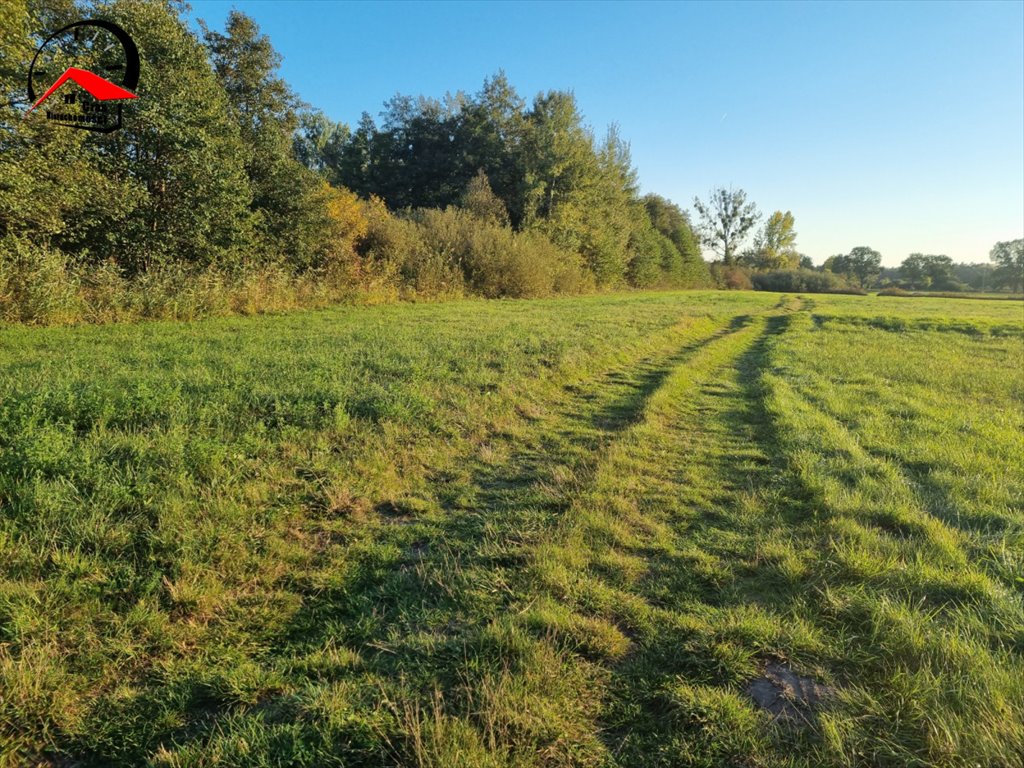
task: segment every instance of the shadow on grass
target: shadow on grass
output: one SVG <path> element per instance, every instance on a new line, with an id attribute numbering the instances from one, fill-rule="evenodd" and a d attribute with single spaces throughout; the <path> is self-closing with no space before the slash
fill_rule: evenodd
<path id="1" fill-rule="evenodd" d="M 760 562 L 755 551 L 763 527 L 783 526 L 798 531 L 812 524 L 810 497 L 787 477 L 784 457 L 780 455 L 773 422 L 765 406 L 761 376 L 768 363 L 771 343 L 789 328 L 791 314 L 767 317 L 764 331 L 733 362 L 732 384 L 726 377 L 703 382 L 682 425 L 701 470 L 701 491 L 674 527 L 678 547 L 648 551 L 649 571 L 641 583 L 641 596 L 655 608 L 655 622 L 635 642 L 633 650 L 612 670 L 603 734 L 606 747 L 625 765 L 652 765 L 678 747 L 699 764 L 749 760 L 746 745 L 737 735 L 718 731 L 708 708 L 741 691 L 743 661 L 754 647 L 770 644 L 774 628 L 754 622 L 744 629 L 721 618 L 751 609 L 773 618 L 769 621 L 783 621 L 811 585 L 795 584 L 778 573 L 772 563 Z M 768 504 L 763 514 L 745 516 L 739 508 L 742 498 Z M 814 728 L 784 734 L 787 739 L 818 741 Z M 709 568 L 700 556 L 708 556 L 715 565 Z"/>
<path id="2" fill-rule="evenodd" d="M 518 649 L 503 644 L 487 627 L 516 600 L 510 584 L 528 555 L 529 547 L 550 530 L 594 472 L 607 445 L 642 416 L 647 402 L 677 365 L 702 346 L 747 324 L 749 317 L 739 317 L 728 326 L 666 354 L 652 356 L 595 377 L 568 391 L 552 416 L 527 423 L 509 458 L 495 466 L 475 458 L 463 474 L 438 477 L 429 503 L 413 505 L 391 500 L 372 510 L 366 526 L 349 537 L 330 537 L 316 561 L 317 579 L 303 575 L 278 585 L 300 601 L 282 631 L 266 629 L 258 646 L 237 651 L 237 665 L 228 660 L 200 676 L 175 672 L 164 682 L 151 680 L 133 695 L 103 702 L 93 714 L 98 722 L 146 721 L 134 743 L 109 743 L 101 756 L 81 750 L 77 756 L 83 765 L 140 764 L 160 743 L 186 749 L 232 733 L 256 735 L 285 730 L 290 741 L 274 753 L 285 762 L 294 758 L 292 748 L 337 753 L 350 765 L 391 763 L 404 751 L 400 713 L 381 702 L 412 698 L 429 701 L 435 690 L 453 691 L 484 671 L 516 670 Z M 344 722 L 327 725 L 301 699 L 311 686 L 350 685 Z M 233 640 L 223 638 L 226 651 Z"/>

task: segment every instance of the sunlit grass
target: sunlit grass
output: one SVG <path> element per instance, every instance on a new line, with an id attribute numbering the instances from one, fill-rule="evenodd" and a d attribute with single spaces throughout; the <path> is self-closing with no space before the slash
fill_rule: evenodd
<path id="1" fill-rule="evenodd" d="M 706 292 L 337 309 L 269 317 L 82 328 L 0 329 L 0 764 L 163 765 L 1018 765 L 1024 755 L 1024 373 L 1024 318 L 1016 302 Z M 783 661 L 836 692 L 801 723 L 774 722 L 743 690 L 769 660 Z"/>

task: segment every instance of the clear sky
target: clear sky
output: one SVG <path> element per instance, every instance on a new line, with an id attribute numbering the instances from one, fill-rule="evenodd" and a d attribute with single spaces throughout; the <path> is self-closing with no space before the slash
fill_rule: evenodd
<path id="1" fill-rule="evenodd" d="M 600 134 L 614 121 L 630 144 L 644 191 L 655 191 L 690 209 L 694 197 L 718 185 L 742 187 L 763 211 L 792 210 L 796 220 L 799 248 L 820 263 L 829 255 L 867 244 L 882 253 L 886 265 L 896 265 L 911 252 L 944 253 L 959 261 L 984 261 L 995 241 L 1024 237 L 1024 2 L 598 3 L 555 2 L 351 3 L 193 0 L 192 15 L 220 28 L 232 6 L 254 17 L 283 57 L 282 74 L 301 97 L 335 119 L 354 124 L 364 110 L 376 116 L 385 100 L 397 93 L 442 97 L 447 91 L 476 92 L 485 78 L 501 68 L 526 99 L 545 89 L 573 89 L 589 124 Z"/>

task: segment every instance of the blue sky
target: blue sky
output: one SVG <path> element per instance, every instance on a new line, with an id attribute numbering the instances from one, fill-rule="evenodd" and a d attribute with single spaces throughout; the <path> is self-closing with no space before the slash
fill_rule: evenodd
<path id="1" fill-rule="evenodd" d="M 893 266 L 912 252 L 944 253 L 959 261 L 984 261 L 993 242 L 1024 236 L 1024 2 L 572 3 L 358 3 L 195 0 L 191 14 L 219 28 L 232 7 L 252 15 L 283 56 L 282 74 L 300 96 L 337 120 L 354 123 L 364 110 L 376 116 L 385 100 L 397 93 L 443 96 L 446 91 L 478 91 L 485 77 L 502 68 L 524 98 L 548 89 L 573 89 L 587 120 L 599 134 L 614 121 L 630 144 L 643 189 L 663 194 L 690 209 L 693 198 L 718 185 L 743 187 L 764 212 L 791 209 L 796 219 L 799 249 L 820 261 L 858 245 L 872 245 Z"/>

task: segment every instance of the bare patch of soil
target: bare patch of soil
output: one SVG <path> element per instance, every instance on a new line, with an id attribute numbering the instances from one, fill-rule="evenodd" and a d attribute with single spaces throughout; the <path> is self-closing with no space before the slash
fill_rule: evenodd
<path id="1" fill-rule="evenodd" d="M 745 690 L 758 706 L 768 711 L 774 719 L 807 722 L 810 714 L 835 693 L 835 689 L 819 682 L 810 677 L 797 674 L 784 663 L 771 661 L 766 666 L 763 674 L 747 683 Z"/>

